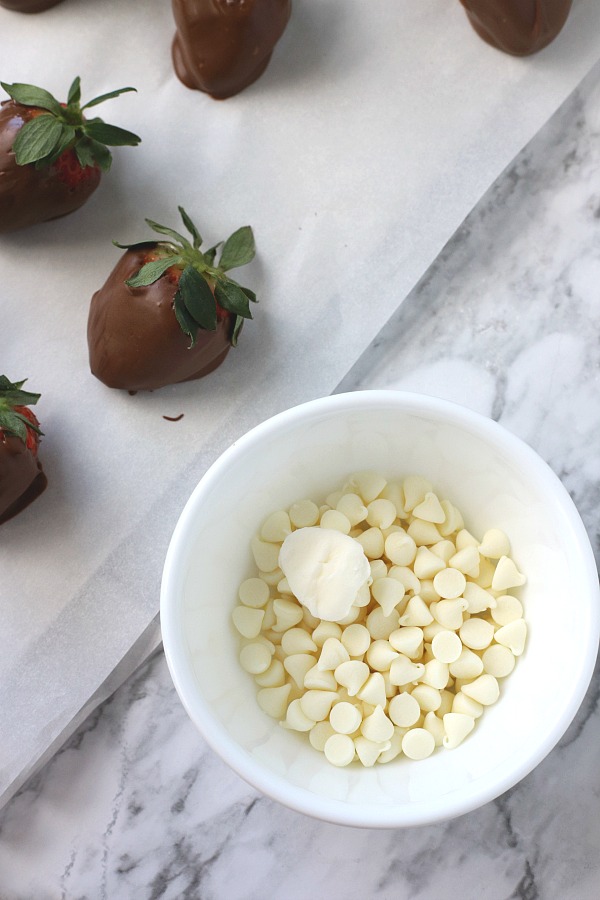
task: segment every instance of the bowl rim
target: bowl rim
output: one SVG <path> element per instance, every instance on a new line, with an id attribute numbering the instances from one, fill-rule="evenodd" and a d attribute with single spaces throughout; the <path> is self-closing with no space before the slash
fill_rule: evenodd
<path id="1" fill-rule="evenodd" d="M 552 750 L 570 725 L 585 696 L 594 670 L 600 636 L 600 593 L 597 568 L 588 535 L 573 501 L 561 481 L 544 460 L 523 440 L 492 419 L 454 402 L 419 393 L 389 390 L 364 390 L 330 395 L 294 406 L 264 420 L 231 444 L 210 466 L 197 484 L 185 505 L 173 532 L 164 563 L 160 599 L 160 615 L 165 657 L 178 696 L 194 725 L 212 749 L 238 774 L 260 792 L 297 811 L 335 824 L 376 828 L 405 827 L 444 821 L 464 814 L 496 798 L 529 774 Z M 292 784 L 243 750 L 212 712 L 211 706 L 194 687 L 181 630 L 177 625 L 178 604 L 189 554 L 191 526 L 204 494 L 238 456 L 273 433 L 313 418 L 350 409 L 360 412 L 390 406 L 406 414 L 423 414 L 470 431 L 487 442 L 493 441 L 500 450 L 505 449 L 517 465 L 536 469 L 537 475 L 554 495 L 576 540 L 581 556 L 583 582 L 589 585 L 591 603 L 587 611 L 589 622 L 586 644 L 582 649 L 578 678 L 561 713 L 544 741 L 525 753 L 519 764 L 490 781 L 487 787 L 467 792 L 462 800 L 454 795 L 414 804 L 380 807 L 355 804 L 324 797 Z"/>

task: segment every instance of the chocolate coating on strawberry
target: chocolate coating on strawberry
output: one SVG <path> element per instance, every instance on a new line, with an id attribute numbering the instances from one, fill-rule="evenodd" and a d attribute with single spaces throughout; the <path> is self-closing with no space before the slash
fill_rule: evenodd
<path id="1" fill-rule="evenodd" d="M 37 13 L 47 10 L 63 1 L 61 0 L 0 0 L 0 6 L 4 7 L 10 10 L 26 13 Z"/>
<path id="2" fill-rule="evenodd" d="M 225 274 L 227 270 L 248 263 L 254 257 L 254 243 L 251 230 L 247 227 L 240 229 L 223 244 L 219 265 L 214 264 L 219 245 L 202 253 L 200 235 L 186 213 L 180 208 L 183 220 L 192 237 L 192 242 L 172 230 L 146 220 L 153 230 L 168 236 L 169 240 L 137 243 L 128 247 L 103 286 L 92 296 L 88 321 L 88 340 L 90 367 L 93 374 L 107 386 L 131 391 L 154 390 L 167 385 L 200 378 L 218 367 L 236 342 L 244 319 L 251 318 L 248 301 L 256 299 L 252 291 L 237 284 Z"/>
<path id="3" fill-rule="evenodd" d="M 136 145 L 140 139 L 128 131 L 105 123 L 99 118 L 85 118 L 83 110 L 134 88 L 125 88 L 100 97 L 81 107 L 79 77 L 71 85 L 67 103 L 61 104 L 44 89 L 24 84 L 2 85 L 11 98 L 0 105 L 0 233 L 8 232 L 69 214 L 83 205 L 99 185 L 103 171 L 109 171 L 112 157 L 107 145 Z"/>
<path id="4" fill-rule="evenodd" d="M 174 69 L 179 79 L 188 87 L 206 92 L 218 99 L 224 99 L 238 93 L 256 80 L 266 69 L 274 48 L 284 31 L 291 13 L 291 0 L 172 0 L 173 12 L 177 28 L 172 49 Z"/>
<path id="5" fill-rule="evenodd" d="M 519 56 L 529 55 L 543 49 L 557 36 L 565 24 L 571 8 L 572 0 L 461 0 L 471 24 L 479 36 L 489 44 L 509 54 Z"/>
<path id="6" fill-rule="evenodd" d="M 24 382 L 12 384 L 5 376 L 0 376 L 0 524 L 10 519 L 32 502 L 46 488 L 47 480 L 38 457 L 38 450 L 40 433 L 38 420 L 28 406 L 36 403 L 40 395 L 21 390 Z"/>

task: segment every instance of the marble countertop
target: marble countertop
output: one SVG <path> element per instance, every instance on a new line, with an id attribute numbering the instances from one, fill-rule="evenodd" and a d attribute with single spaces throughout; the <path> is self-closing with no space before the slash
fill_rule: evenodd
<path id="1" fill-rule="evenodd" d="M 450 822 L 416 829 L 371 831 L 316 822 L 260 796 L 227 768 L 195 732 L 175 694 L 162 652 L 154 656 L 102 705 L 0 814 L 0 896 L 5 900 L 60 898 L 201 898 L 205 900 L 304 900 L 311 897 L 434 900 L 445 896 L 492 900 L 594 900 L 600 893 L 600 710 L 600 680 L 595 676 L 579 713 L 558 746 L 532 773 L 510 791 L 480 809 Z M 451 399 L 492 417 L 533 446 L 561 478 L 579 509 L 599 557 L 600 514 L 600 70 L 598 66 L 484 197 L 404 304 L 340 385 L 339 390 L 386 388 L 417 391 Z"/>

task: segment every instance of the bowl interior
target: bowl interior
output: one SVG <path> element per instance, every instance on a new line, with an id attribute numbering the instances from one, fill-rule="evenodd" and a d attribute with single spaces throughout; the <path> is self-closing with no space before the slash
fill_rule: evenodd
<path id="1" fill-rule="evenodd" d="M 528 772 L 556 743 L 578 708 L 592 673 L 598 638 L 596 571 L 584 528 L 563 486 L 533 451 L 492 422 L 453 405 L 423 397 L 382 392 L 367 392 L 319 400 L 278 416 L 248 434 L 217 461 L 194 492 L 176 529 L 165 568 L 161 612 L 165 649 L 175 685 L 191 717 L 212 746 L 244 777 L 263 791 L 296 808 L 333 821 L 364 825 L 416 824 L 460 814 L 498 795 Z M 468 528 L 480 538 L 489 527 L 501 527 L 510 537 L 514 560 L 529 579 L 520 594 L 529 628 L 526 650 L 511 675 L 501 682 L 501 699 L 483 713 L 470 737 L 454 751 L 438 750 L 429 759 L 415 763 L 404 757 L 367 770 L 356 764 L 339 770 L 309 745 L 305 735 L 287 731 L 264 714 L 257 705 L 255 681 L 238 666 L 238 642 L 230 621 L 240 581 L 254 573 L 248 542 L 268 513 L 306 497 L 321 502 L 355 470 L 375 469 L 391 480 L 415 473 L 428 477 L 437 492 L 460 508 Z"/>

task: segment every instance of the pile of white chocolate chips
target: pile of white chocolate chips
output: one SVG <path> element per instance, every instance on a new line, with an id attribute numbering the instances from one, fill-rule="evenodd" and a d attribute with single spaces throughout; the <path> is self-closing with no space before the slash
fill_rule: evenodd
<path id="1" fill-rule="evenodd" d="M 365 766 L 389 762 L 402 753 L 413 761 L 428 757 L 436 747 L 456 748 L 471 731 L 486 707 L 496 702 L 500 693 L 499 680 L 510 674 L 524 648 L 527 630 L 520 601 L 510 591 L 526 583 L 510 556 L 509 540 L 503 532 L 493 527 L 479 540 L 465 528 L 460 511 L 447 500 L 438 498 L 429 482 L 420 475 L 389 483 L 380 473 L 357 472 L 321 506 L 304 499 L 269 516 L 250 546 L 259 572 L 242 583 L 232 621 L 241 636 L 240 665 L 256 679 L 259 706 L 288 729 L 307 733 L 312 746 L 338 767 L 357 759 Z"/>

